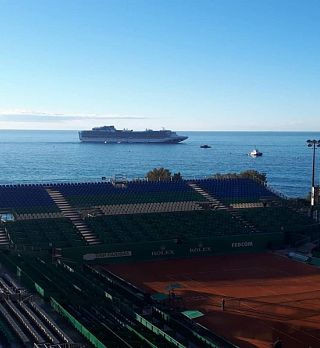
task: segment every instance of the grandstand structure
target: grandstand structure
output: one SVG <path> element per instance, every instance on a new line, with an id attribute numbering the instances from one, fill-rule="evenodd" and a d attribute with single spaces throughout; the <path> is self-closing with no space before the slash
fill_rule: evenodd
<path id="1" fill-rule="evenodd" d="M 24 282 L 46 300 L 80 332 L 87 338 L 89 347 L 188 347 L 236 347 L 232 343 L 184 318 L 178 310 L 151 298 L 147 293 L 104 269 L 94 266 L 107 264 L 185 258 L 229 254 L 261 252 L 288 244 L 319 238 L 319 223 L 289 207 L 287 201 L 264 184 L 251 179 L 238 178 L 234 179 L 214 179 L 167 181 L 152 182 L 119 180 L 114 182 L 56 183 L 0 186 L 0 246 L 3 250 L 0 254 L 0 262 L 19 275 Z M 39 340 L 34 342 L 41 348 L 47 343 Z"/>
<path id="2" fill-rule="evenodd" d="M 235 179 L 208 179 L 188 181 L 183 180 L 162 182 L 136 181 L 121 180 L 121 185 L 117 182 L 71 183 L 24 185 L 10 185 L 0 186 L 0 215 L 11 214 L 13 219 L 3 220 L 0 226 L 0 246 L 18 250 L 40 251 L 58 249 L 64 257 L 86 262 L 95 255 L 99 262 L 121 261 L 121 257 L 107 256 L 124 254 L 124 259 L 140 257 L 147 259 L 153 256 L 159 257 L 192 256 L 186 251 L 204 246 L 213 253 L 236 251 L 259 251 L 269 246 L 277 246 L 290 237 L 288 233 L 294 233 L 298 236 L 317 229 L 313 220 L 286 207 L 285 200 L 276 194 L 263 184 L 251 179 L 239 178 Z M 253 247 L 233 247 L 243 242 Z"/>
<path id="3" fill-rule="evenodd" d="M 12 346 L 34 347 L 34 345 L 40 347 L 64 347 L 83 348 L 84 345 L 75 343 L 67 334 L 60 329 L 56 323 L 33 298 L 33 296 L 15 282 L 9 274 L 5 273 L 0 276 L 0 334 L 1 342 L 4 342 L 8 347 Z"/>

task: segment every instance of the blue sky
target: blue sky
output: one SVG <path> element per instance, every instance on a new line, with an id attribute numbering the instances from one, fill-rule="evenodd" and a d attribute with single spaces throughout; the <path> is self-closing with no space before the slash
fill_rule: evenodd
<path id="1" fill-rule="evenodd" d="M 316 0 L 300 1 L 272 0 L 59 0 L 0 0 L 0 129 L 81 129 L 106 124 L 136 129 L 165 127 L 177 130 L 320 130 L 320 2 Z"/>

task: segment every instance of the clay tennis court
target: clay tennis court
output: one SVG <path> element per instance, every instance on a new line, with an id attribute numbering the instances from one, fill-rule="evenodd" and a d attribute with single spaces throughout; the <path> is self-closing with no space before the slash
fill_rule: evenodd
<path id="1" fill-rule="evenodd" d="M 261 348 L 270 347 L 272 342 L 278 337 L 282 338 L 284 348 L 320 347 L 320 270 L 314 267 L 290 260 L 284 257 L 271 254 L 244 254 L 177 260 L 169 260 L 153 262 L 138 263 L 127 265 L 109 265 L 104 267 L 138 286 L 153 293 L 157 292 L 168 293 L 166 289 L 170 284 L 177 283 L 182 287 L 175 290 L 176 295 L 181 295 L 183 306 L 187 309 L 200 311 L 205 315 L 195 320 L 220 335 L 225 337 L 242 348 L 248 348 L 257 347 Z M 222 312 L 221 303 L 223 297 L 225 301 L 225 310 Z"/>

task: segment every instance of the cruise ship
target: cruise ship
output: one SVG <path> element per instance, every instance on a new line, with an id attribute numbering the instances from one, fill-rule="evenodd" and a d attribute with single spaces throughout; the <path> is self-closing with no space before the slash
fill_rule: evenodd
<path id="1" fill-rule="evenodd" d="M 87 130 L 79 131 L 79 137 L 80 141 L 85 142 L 96 142 L 109 144 L 113 143 L 178 143 L 187 139 L 187 136 L 179 136 L 174 132 L 170 130 L 165 130 L 165 129 L 157 131 L 150 130 L 140 131 L 127 130 L 127 129 L 122 130 L 118 130 L 113 126 L 103 126 L 101 127 L 95 127 L 91 130 Z"/>

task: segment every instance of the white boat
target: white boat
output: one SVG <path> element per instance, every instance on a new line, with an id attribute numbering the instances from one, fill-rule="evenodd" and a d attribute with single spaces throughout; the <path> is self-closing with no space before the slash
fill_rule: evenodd
<path id="1" fill-rule="evenodd" d="M 252 157 L 260 157 L 264 154 L 261 152 L 256 148 L 252 150 L 248 155 Z"/>

